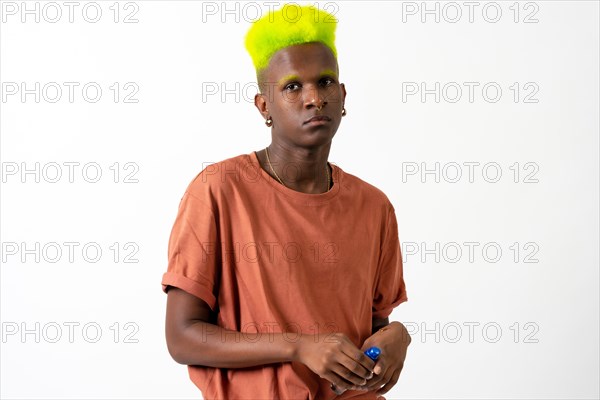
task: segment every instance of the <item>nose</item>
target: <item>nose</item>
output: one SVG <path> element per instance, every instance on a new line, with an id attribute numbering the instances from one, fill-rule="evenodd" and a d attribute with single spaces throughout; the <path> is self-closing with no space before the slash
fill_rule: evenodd
<path id="1" fill-rule="evenodd" d="M 327 103 L 323 94 L 316 87 L 311 89 L 307 90 L 305 101 L 305 107 L 309 109 L 313 107 L 320 111 Z"/>

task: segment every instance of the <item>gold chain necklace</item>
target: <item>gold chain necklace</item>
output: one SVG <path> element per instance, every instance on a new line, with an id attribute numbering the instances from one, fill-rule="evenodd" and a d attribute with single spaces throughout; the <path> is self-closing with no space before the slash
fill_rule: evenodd
<path id="1" fill-rule="evenodd" d="M 269 156 L 268 145 L 265 149 L 268 164 L 270 169 L 273 173 L 277 179 L 283 186 L 287 187 L 281 179 L 273 168 Z M 331 178 L 329 173 L 329 169 L 326 162 L 325 171 L 326 169 L 327 183 L 327 190 L 325 191 L 329 191 L 331 186 Z"/>

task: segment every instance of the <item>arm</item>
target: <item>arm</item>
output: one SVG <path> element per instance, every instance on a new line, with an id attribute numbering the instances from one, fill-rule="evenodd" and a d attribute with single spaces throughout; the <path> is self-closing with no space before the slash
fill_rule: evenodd
<path id="1" fill-rule="evenodd" d="M 220 368 L 239 368 L 263 365 L 273 363 L 296 361 L 304 364 L 318 375 L 344 389 L 350 389 L 354 386 L 364 385 L 374 366 L 374 362 L 367 357 L 343 334 L 301 335 L 299 340 L 292 342 L 282 333 L 269 332 L 260 335 L 257 341 L 257 333 L 245 333 L 224 329 L 211 323 L 213 318 L 210 307 L 202 300 L 176 287 L 170 287 L 168 293 L 166 323 L 166 335 L 168 350 L 174 360 L 181 364 L 206 366 Z"/>
<path id="2" fill-rule="evenodd" d="M 246 334 L 221 328 L 211 323 L 214 317 L 210 308 L 204 301 L 176 287 L 171 287 L 168 292 L 166 323 L 166 332 L 167 346 L 170 354 L 174 360 L 181 364 L 192 365 L 202 365 L 220 368 L 239 368 L 294 360 L 297 356 L 297 347 L 294 343 L 283 340 L 283 335 L 272 333 L 261 335 L 260 340 L 255 342 L 256 334 Z M 246 335 L 250 336 L 252 341 L 246 340 Z"/>
<path id="3" fill-rule="evenodd" d="M 388 317 L 384 318 L 379 318 L 373 317 L 372 320 L 372 334 L 376 333 L 378 330 L 390 324 Z"/>
<path id="4" fill-rule="evenodd" d="M 407 300 L 406 290 L 403 277 L 403 268 L 401 252 L 398 234 L 397 222 L 393 208 L 388 211 L 385 237 L 382 246 L 380 261 L 381 265 L 373 303 L 373 314 L 380 317 L 372 317 L 372 334 L 363 344 L 362 350 L 375 346 L 381 348 L 381 354 L 374 369 L 375 377 L 368 382 L 363 388 L 367 390 L 377 390 L 377 395 L 382 395 L 389 391 L 396 383 L 402 370 L 411 338 L 405 326 L 399 322 L 389 323 L 389 319 L 380 316 L 389 316 L 393 308 Z"/>

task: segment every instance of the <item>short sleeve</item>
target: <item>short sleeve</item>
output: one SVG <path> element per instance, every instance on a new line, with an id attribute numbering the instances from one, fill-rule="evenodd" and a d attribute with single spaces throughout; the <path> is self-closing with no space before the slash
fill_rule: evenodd
<path id="1" fill-rule="evenodd" d="M 211 208 L 188 192 L 186 192 L 180 202 L 178 213 L 170 235 L 168 247 L 168 268 L 162 279 L 162 290 L 167 293 L 168 286 L 177 287 L 205 301 L 214 312 L 218 295 L 216 283 L 219 277 L 218 246 L 218 232 L 215 218 Z"/>
<path id="2" fill-rule="evenodd" d="M 386 227 L 384 237 L 381 248 L 380 260 L 374 293 L 372 314 L 374 318 L 385 318 L 389 316 L 394 308 L 408 299 L 403 274 L 403 267 L 402 258 L 398 234 L 397 221 L 393 207 L 388 213 Z"/>

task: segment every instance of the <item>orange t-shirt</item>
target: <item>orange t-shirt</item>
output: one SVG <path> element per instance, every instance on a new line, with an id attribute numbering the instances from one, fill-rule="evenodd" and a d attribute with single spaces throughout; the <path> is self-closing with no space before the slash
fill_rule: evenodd
<path id="1" fill-rule="evenodd" d="M 262 334 L 289 332 L 289 340 L 297 340 L 297 333 L 308 334 L 343 332 L 359 349 L 371 333 L 373 317 L 386 318 L 397 305 L 407 300 L 394 208 L 383 192 L 332 164 L 333 188 L 322 194 L 307 194 L 289 189 L 275 180 L 260 166 L 256 153 L 252 152 L 212 164 L 199 173 L 189 185 L 180 202 L 178 214 L 171 233 L 168 251 L 168 269 L 161 282 L 165 293 L 169 286 L 177 287 L 202 299 L 218 314 L 217 324 L 225 329 Z M 301 363 L 290 362 L 236 369 L 188 366 L 190 377 L 206 399 L 330 399 L 337 397 L 327 382 Z M 374 392 L 347 391 L 339 398 L 376 399 Z"/>

